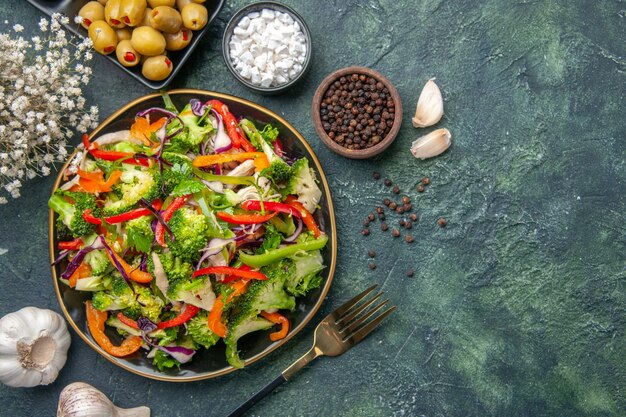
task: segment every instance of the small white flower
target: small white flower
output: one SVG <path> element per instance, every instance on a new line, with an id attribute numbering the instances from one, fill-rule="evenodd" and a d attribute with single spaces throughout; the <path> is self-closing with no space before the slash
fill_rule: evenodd
<path id="1" fill-rule="evenodd" d="M 21 32 L 25 29 L 24 28 L 23 26 L 19 24 L 15 24 L 13 27 L 13 30 L 16 32 Z"/>

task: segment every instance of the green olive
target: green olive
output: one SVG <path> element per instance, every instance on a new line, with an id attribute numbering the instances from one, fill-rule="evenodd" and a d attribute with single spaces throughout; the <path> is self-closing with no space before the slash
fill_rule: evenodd
<path id="1" fill-rule="evenodd" d="M 107 1 L 108 0 L 98 0 L 98 2 L 104 6 L 105 4 L 106 6 Z"/>
<path id="2" fill-rule="evenodd" d="M 89 27 L 88 34 L 90 39 L 92 40 L 94 49 L 98 52 L 106 55 L 114 51 L 118 42 L 117 35 L 114 29 L 109 26 L 104 20 L 94 21 Z"/>
<path id="3" fill-rule="evenodd" d="M 186 28 L 193 30 L 200 30 L 207 24 L 208 20 L 208 13 L 207 9 L 203 6 L 199 4 L 193 3 L 185 5 L 181 12 L 183 23 Z"/>
<path id="4" fill-rule="evenodd" d="M 145 11 L 147 7 L 146 0 L 122 0 L 121 8 L 121 12 L 122 20 L 126 25 L 131 26 L 136 26 L 141 23 L 144 17 Z"/>
<path id="5" fill-rule="evenodd" d="M 148 0 L 149 5 L 151 8 L 155 8 L 159 6 L 166 6 L 173 7 L 175 3 L 175 0 Z"/>
<path id="6" fill-rule="evenodd" d="M 173 65 L 167 56 L 163 55 L 151 57 L 145 60 L 142 66 L 142 73 L 144 77 L 150 80 L 155 81 L 160 81 L 168 77 L 171 73 L 173 69 Z"/>
<path id="7" fill-rule="evenodd" d="M 148 26 L 142 26 L 134 29 L 132 33 L 131 42 L 134 49 L 142 55 L 151 56 L 161 55 L 164 52 L 166 43 L 163 34 L 162 34 L 153 28 Z"/>
<path id="8" fill-rule="evenodd" d="M 152 8 L 148 7 L 147 7 L 144 13 L 144 15 L 142 21 L 136 26 L 150 26 L 150 13 L 152 12 Z"/>
<path id="9" fill-rule="evenodd" d="M 138 65 L 140 61 L 141 57 L 137 51 L 133 48 L 131 42 L 128 40 L 123 40 L 118 43 L 116 50 L 116 56 L 118 60 L 123 66 L 128 67 L 132 67 Z"/>
<path id="10" fill-rule="evenodd" d="M 131 39 L 132 33 L 130 29 L 126 28 L 121 28 L 123 29 L 116 29 L 115 31 L 117 35 L 118 41 L 119 42 L 120 42 L 124 40 L 129 40 Z"/>
<path id="11" fill-rule="evenodd" d="M 108 24 L 114 28 L 123 28 L 125 25 L 122 19 L 122 13 L 121 4 L 122 0 L 108 0 L 104 8 L 105 19 Z"/>
<path id="12" fill-rule="evenodd" d="M 181 15 L 178 11 L 171 7 L 165 6 L 159 6 L 154 8 L 150 14 L 150 24 L 153 28 L 166 33 L 175 33 L 179 32 L 182 25 L 182 20 Z"/>
<path id="13" fill-rule="evenodd" d="M 96 1 L 89 1 L 79 10 L 78 14 L 82 19 L 81 25 L 86 29 L 88 29 L 92 22 L 99 20 L 104 20 L 104 6 Z"/>
<path id="14" fill-rule="evenodd" d="M 193 3 L 193 0 L 176 0 L 176 6 L 179 11 L 183 11 L 181 10 L 188 4 Z"/>
<path id="15" fill-rule="evenodd" d="M 171 51 L 177 51 L 182 49 L 186 47 L 190 42 L 192 38 L 192 31 L 184 28 L 179 31 L 179 32 L 172 34 L 165 33 L 164 35 L 166 42 L 166 50 Z"/>

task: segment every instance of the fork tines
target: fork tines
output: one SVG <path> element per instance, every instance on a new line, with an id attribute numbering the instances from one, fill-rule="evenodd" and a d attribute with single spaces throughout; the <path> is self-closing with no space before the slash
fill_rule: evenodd
<path id="1" fill-rule="evenodd" d="M 333 312 L 333 316 L 335 320 L 335 324 L 343 337 L 343 341 L 355 344 L 359 342 L 372 331 L 390 314 L 396 309 L 396 306 L 391 306 L 382 311 L 389 301 L 389 298 L 377 304 L 383 293 L 374 291 L 378 286 L 375 284 L 340 307 Z"/>

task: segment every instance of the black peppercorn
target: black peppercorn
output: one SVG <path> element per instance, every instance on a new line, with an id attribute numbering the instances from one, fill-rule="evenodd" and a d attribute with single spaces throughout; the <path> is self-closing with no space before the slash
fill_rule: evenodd
<path id="1" fill-rule="evenodd" d="M 417 214 L 413 213 L 411 214 L 410 214 L 409 218 L 413 221 L 417 221 Z"/>
<path id="2" fill-rule="evenodd" d="M 412 222 L 410 221 L 406 221 L 404 227 L 407 229 L 411 229 L 412 227 Z"/>
<path id="3" fill-rule="evenodd" d="M 389 207 L 391 210 L 395 210 L 398 206 L 397 203 L 393 202 L 392 201 L 389 205 Z"/>
<path id="4" fill-rule="evenodd" d="M 406 223 L 405 220 L 401 220 L 400 219 L 399 224 L 400 227 L 404 227 Z"/>
<path id="5" fill-rule="evenodd" d="M 363 221 L 363 226 L 365 227 L 369 227 L 370 223 L 368 219 L 367 219 Z"/>
<path id="6" fill-rule="evenodd" d="M 400 206 L 396 208 L 396 213 L 401 214 L 405 213 L 404 212 L 404 208 L 401 206 Z"/>
<path id="7" fill-rule="evenodd" d="M 412 208 L 412 204 L 408 203 L 407 203 L 403 205 L 403 208 L 405 212 L 407 212 L 411 210 Z"/>
<path id="8" fill-rule="evenodd" d="M 393 193 L 395 194 L 399 194 L 400 190 L 398 186 L 394 186 L 392 190 Z"/>
<path id="9" fill-rule="evenodd" d="M 409 234 L 405 237 L 405 241 L 408 243 L 412 243 L 414 240 L 413 236 Z"/>
<path id="10" fill-rule="evenodd" d="M 375 270 L 377 266 L 375 263 L 372 262 L 368 264 L 368 268 L 371 270 Z"/>
<path id="11" fill-rule="evenodd" d="M 388 225 L 384 222 L 382 222 L 380 227 L 382 231 L 387 231 L 388 229 Z"/>
<path id="12" fill-rule="evenodd" d="M 442 228 L 446 227 L 447 223 L 446 219 L 442 217 L 438 219 L 437 224 Z"/>
<path id="13" fill-rule="evenodd" d="M 421 181 L 422 184 L 424 185 L 428 185 L 430 181 L 428 177 L 423 177 Z"/>
<path id="14" fill-rule="evenodd" d="M 417 186 L 417 192 L 422 193 L 424 190 L 423 184 L 422 186 L 421 184 Z"/>
<path id="15" fill-rule="evenodd" d="M 376 209 L 375 209 L 378 214 L 384 213 L 384 209 L 382 207 L 378 206 L 377 205 Z"/>
<path id="16" fill-rule="evenodd" d="M 381 176 L 379 172 L 374 172 L 373 174 L 373 178 L 376 180 L 380 179 Z"/>
<path id="17" fill-rule="evenodd" d="M 385 198 L 383 199 L 383 203 L 385 206 L 389 206 L 389 205 L 391 202 L 391 200 L 387 198 Z"/>
<path id="18" fill-rule="evenodd" d="M 390 186 L 392 185 L 392 181 L 391 180 L 387 178 L 387 179 L 384 180 L 385 187 L 386 186 Z"/>
<path id="19" fill-rule="evenodd" d="M 402 201 L 405 205 L 406 204 L 410 203 L 410 198 L 408 196 L 404 196 L 402 197 Z"/>
<path id="20" fill-rule="evenodd" d="M 406 276 L 408 277 L 412 277 L 414 276 L 414 272 L 413 269 L 408 269 L 410 270 L 407 270 Z"/>
<path id="21" fill-rule="evenodd" d="M 374 250 L 370 250 L 368 251 L 368 255 L 370 258 L 374 258 L 376 256 L 376 252 Z"/>
<path id="22" fill-rule="evenodd" d="M 365 228 L 361 231 L 362 235 L 367 236 L 370 234 L 370 230 L 366 228 Z"/>
<path id="23" fill-rule="evenodd" d="M 394 237 L 398 237 L 400 236 L 400 232 L 399 229 L 395 228 L 392 231 L 392 236 Z"/>

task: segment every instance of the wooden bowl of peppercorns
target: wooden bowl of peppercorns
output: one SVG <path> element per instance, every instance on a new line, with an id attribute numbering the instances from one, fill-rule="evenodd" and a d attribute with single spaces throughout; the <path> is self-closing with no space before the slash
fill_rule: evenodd
<path id="1" fill-rule="evenodd" d="M 384 151 L 395 139 L 400 129 L 402 118 L 402 106 L 398 92 L 388 79 L 376 71 L 365 67 L 353 66 L 335 71 L 326 77 L 317 89 L 312 102 L 312 116 L 315 128 L 322 141 L 334 152 L 346 157 L 356 159 L 370 158 Z"/>

